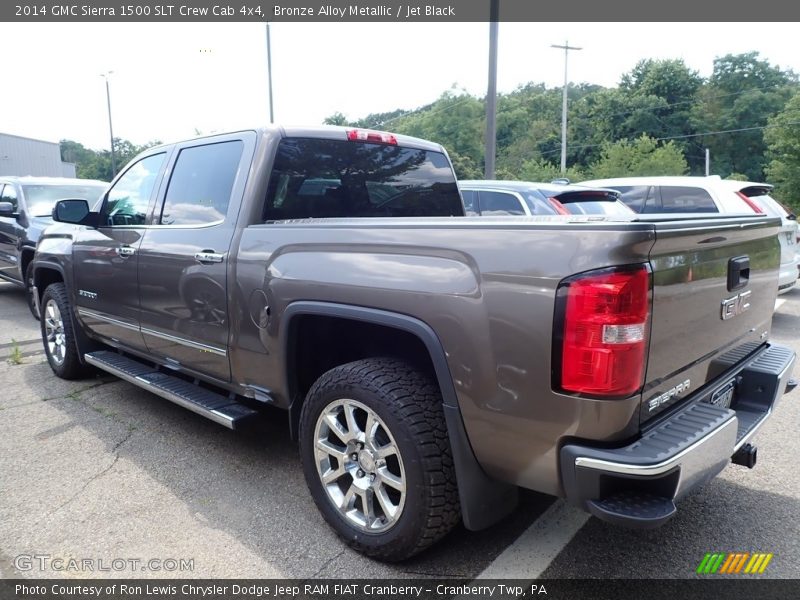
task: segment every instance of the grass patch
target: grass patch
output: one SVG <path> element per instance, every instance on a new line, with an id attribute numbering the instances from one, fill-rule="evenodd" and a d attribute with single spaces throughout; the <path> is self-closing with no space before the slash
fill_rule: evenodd
<path id="1" fill-rule="evenodd" d="M 8 364 L 15 365 L 19 365 L 23 363 L 23 357 L 22 352 L 19 347 L 16 341 L 12 337 L 12 349 L 10 354 L 7 360 Z"/>

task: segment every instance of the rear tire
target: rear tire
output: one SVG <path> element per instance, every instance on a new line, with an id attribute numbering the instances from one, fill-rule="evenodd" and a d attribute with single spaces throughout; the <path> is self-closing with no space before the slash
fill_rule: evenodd
<path id="1" fill-rule="evenodd" d="M 69 380 L 83 378 L 91 373 L 91 368 L 80 362 L 71 313 L 71 309 L 65 285 L 61 283 L 54 283 L 47 287 L 42 298 L 42 315 L 40 321 L 41 330 L 45 353 L 49 364 L 54 373 L 60 378 Z"/>
<path id="2" fill-rule="evenodd" d="M 400 561 L 420 552 L 446 535 L 461 520 L 455 473 L 439 390 L 424 373 L 401 361 L 387 358 L 370 358 L 339 366 L 325 373 L 314 383 L 305 400 L 300 421 L 300 449 L 306 481 L 316 504 L 325 519 L 349 546 L 371 557 L 386 561 Z"/>

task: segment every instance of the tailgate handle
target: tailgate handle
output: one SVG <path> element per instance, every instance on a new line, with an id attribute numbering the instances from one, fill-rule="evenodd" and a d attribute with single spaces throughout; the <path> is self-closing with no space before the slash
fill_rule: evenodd
<path id="1" fill-rule="evenodd" d="M 750 264 L 748 256 L 731 258 L 728 263 L 728 268 L 727 287 L 728 291 L 734 291 L 746 287 L 749 282 L 750 270 Z"/>

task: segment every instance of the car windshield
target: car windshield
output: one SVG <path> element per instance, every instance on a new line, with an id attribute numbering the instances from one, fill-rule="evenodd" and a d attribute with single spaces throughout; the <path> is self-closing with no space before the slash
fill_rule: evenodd
<path id="1" fill-rule="evenodd" d="M 22 186 L 29 214 L 33 216 L 50 216 L 56 201 L 63 199 L 85 199 L 91 207 L 106 190 L 106 185 L 94 183 L 84 184 L 30 184 Z"/>

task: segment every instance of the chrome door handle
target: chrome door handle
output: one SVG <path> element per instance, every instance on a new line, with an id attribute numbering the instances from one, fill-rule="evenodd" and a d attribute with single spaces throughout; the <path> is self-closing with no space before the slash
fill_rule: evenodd
<path id="1" fill-rule="evenodd" d="M 218 253 L 211 251 L 204 251 L 194 254 L 196 260 L 201 263 L 222 263 L 225 255 Z"/>
<path id="2" fill-rule="evenodd" d="M 116 247 L 116 252 L 119 256 L 124 257 L 128 257 L 134 255 L 136 251 L 133 247 L 127 246 Z"/>

